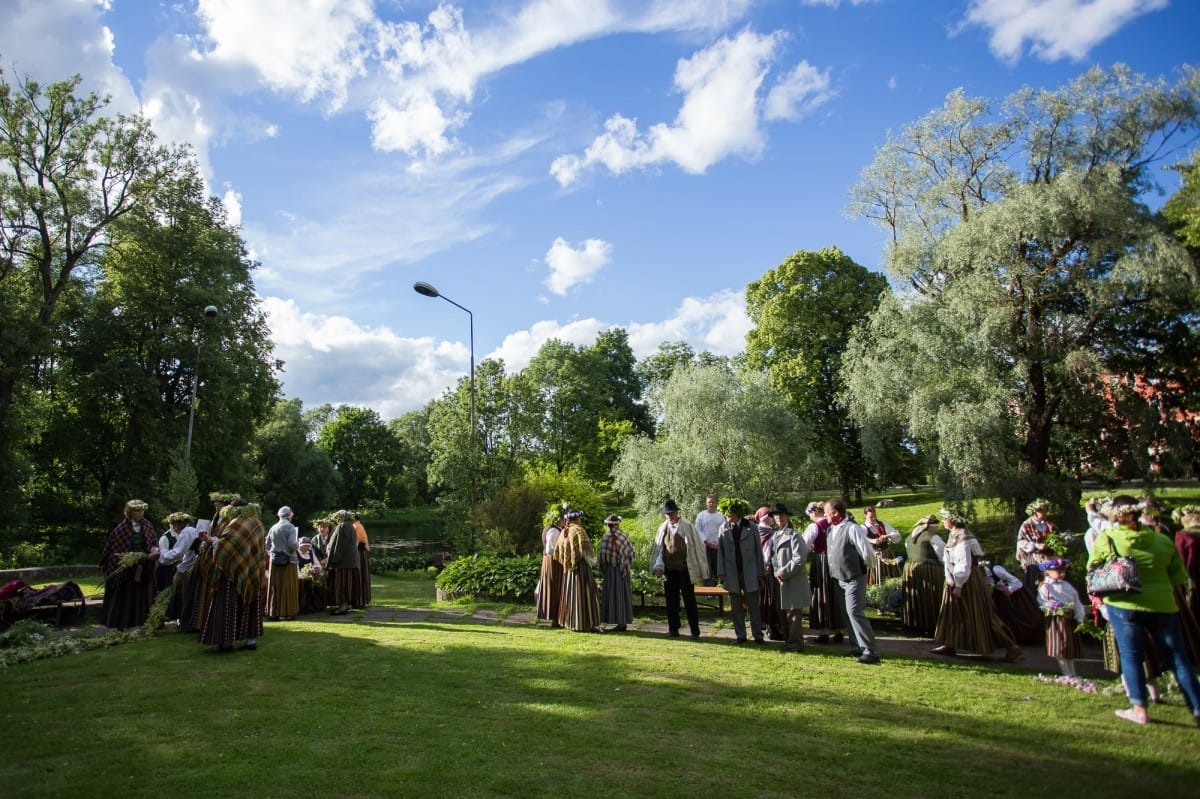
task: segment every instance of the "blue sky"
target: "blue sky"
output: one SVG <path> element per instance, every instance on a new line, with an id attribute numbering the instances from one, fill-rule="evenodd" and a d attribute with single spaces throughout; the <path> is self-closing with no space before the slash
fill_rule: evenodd
<path id="1" fill-rule="evenodd" d="M 796 252 L 836 246 L 870 269 L 880 269 L 884 238 L 868 221 L 847 218 L 848 191 L 888 135 L 940 105 L 950 90 L 999 99 L 1023 86 L 1055 87 L 1093 66 L 1125 62 L 1144 75 L 1168 77 L 1199 56 L 1200 4 L 1186 0 L 478 0 L 439 3 L 413 0 L 0 0 L 0 63 L 7 74 L 50 81 L 81 73 L 86 86 L 110 94 L 114 110 L 145 113 L 162 139 L 192 144 L 212 193 L 222 197 L 260 266 L 254 278 L 272 329 L 285 394 L 311 407 L 326 402 L 374 407 L 386 419 L 426 404 L 468 371 L 468 316 L 453 305 L 413 293 L 413 281 L 425 280 L 474 313 L 476 359 L 501 356 L 510 372 L 522 369 L 548 337 L 586 345 L 604 328 L 624 326 L 639 358 L 671 339 L 729 356 L 742 350 L 747 329 L 743 287 Z"/>

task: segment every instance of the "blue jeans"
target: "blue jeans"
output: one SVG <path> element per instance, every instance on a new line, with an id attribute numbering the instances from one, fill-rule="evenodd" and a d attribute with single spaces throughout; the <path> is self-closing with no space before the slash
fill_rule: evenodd
<path id="1" fill-rule="evenodd" d="M 1119 652 L 1122 675 L 1132 704 L 1144 708 L 1147 703 L 1147 687 L 1143 664 L 1145 657 L 1144 637 L 1147 632 L 1152 637 L 1164 667 L 1173 670 L 1189 708 L 1193 714 L 1200 714 L 1200 685 L 1192 669 L 1183 636 L 1179 614 L 1128 610 L 1108 605 L 1107 609 Z"/>

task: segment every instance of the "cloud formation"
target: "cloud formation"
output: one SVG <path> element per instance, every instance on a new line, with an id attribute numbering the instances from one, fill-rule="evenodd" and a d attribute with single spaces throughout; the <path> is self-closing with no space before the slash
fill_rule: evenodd
<path id="1" fill-rule="evenodd" d="M 1097 45 L 1135 18 L 1167 6 L 1169 0 L 973 0 L 958 30 L 972 25 L 990 29 L 989 48 L 994 55 L 1010 63 L 1018 61 L 1026 51 L 1045 62 L 1064 59 L 1081 60 Z"/>
<path id="2" fill-rule="evenodd" d="M 549 268 L 549 274 L 545 281 L 545 285 L 552 293 L 563 296 L 574 286 L 590 282 L 600 270 L 608 264 L 611 258 L 612 245 L 602 239 L 590 238 L 584 241 L 581 248 L 575 250 L 563 237 L 557 237 L 545 255 L 545 262 Z"/>

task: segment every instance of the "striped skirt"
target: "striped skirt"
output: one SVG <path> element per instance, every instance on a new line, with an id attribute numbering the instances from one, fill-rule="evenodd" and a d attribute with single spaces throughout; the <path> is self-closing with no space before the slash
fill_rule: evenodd
<path id="1" fill-rule="evenodd" d="M 633 609 L 631 583 L 628 573 L 617 565 L 609 565 L 604 567 L 602 574 L 603 578 L 601 597 L 601 617 L 603 622 L 608 624 L 627 625 L 633 623 Z"/>
<path id="2" fill-rule="evenodd" d="M 840 630 L 846 628 L 845 603 L 844 594 L 839 583 L 830 575 L 827 554 L 814 555 L 810 568 L 810 584 L 812 596 L 812 605 L 809 611 L 809 627 L 813 630 Z"/>
<path id="3" fill-rule="evenodd" d="M 577 632 L 586 632 L 594 629 L 600 625 L 600 609 L 599 592 L 589 564 L 581 560 L 574 570 L 564 573 L 561 604 L 559 614 L 559 623 L 564 627 Z"/>
<path id="4" fill-rule="evenodd" d="M 359 585 L 358 568 L 329 568 L 327 572 L 328 597 L 330 604 L 341 606 L 352 606 L 359 598 Z"/>
<path id="5" fill-rule="evenodd" d="M 283 565 L 272 565 L 270 569 L 266 602 L 266 616 L 273 618 L 290 618 L 298 615 L 300 607 L 299 600 L 298 569 L 296 565 L 291 563 Z"/>
<path id="6" fill-rule="evenodd" d="M 959 651 L 987 655 L 1003 644 L 998 639 L 993 622 L 991 603 L 981 570 L 976 567 L 967 580 L 957 598 L 949 586 L 943 586 L 942 605 L 935 631 L 934 639 L 937 644 L 949 646 Z"/>
<path id="7" fill-rule="evenodd" d="M 905 566 L 902 587 L 902 597 L 901 612 L 903 625 L 927 637 L 934 637 L 940 611 L 945 580 L 943 566 L 939 563 L 909 561 Z"/>
<path id="8" fill-rule="evenodd" d="M 1075 632 L 1076 623 L 1073 616 L 1044 616 L 1045 639 L 1046 655 L 1058 659 L 1073 660 L 1083 656 L 1083 644 L 1081 635 Z"/>
<path id="9" fill-rule="evenodd" d="M 224 647 L 232 646 L 235 641 L 259 638 L 263 631 L 263 621 L 262 606 L 258 601 L 246 603 L 232 581 L 223 579 L 216 584 L 206 616 L 206 622 L 200 636 L 200 644 Z"/>
<path id="10" fill-rule="evenodd" d="M 561 564 L 553 559 L 552 555 L 543 555 L 537 597 L 537 619 L 558 623 L 561 600 L 563 577 L 563 569 Z"/>
<path id="11" fill-rule="evenodd" d="M 868 586 L 879 584 L 888 579 L 903 577 L 903 568 L 900 562 L 890 550 L 882 553 L 876 549 L 877 558 L 876 562 L 868 571 Z"/>

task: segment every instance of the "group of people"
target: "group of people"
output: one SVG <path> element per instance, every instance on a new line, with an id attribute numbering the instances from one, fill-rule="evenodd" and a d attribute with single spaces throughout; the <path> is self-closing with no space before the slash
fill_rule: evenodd
<path id="1" fill-rule="evenodd" d="M 172 592 L 165 611 L 165 621 L 177 621 L 180 631 L 198 633 L 200 643 L 227 652 L 239 641 L 245 650 L 255 650 L 265 621 L 286 620 L 328 607 L 336 615 L 367 606 L 371 600 L 368 538 L 359 514 L 343 510 L 326 519 L 315 520 L 313 537 L 299 537 L 291 507 L 278 508 L 276 521 L 267 531 L 262 523 L 260 507 L 234 494 L 217 491 L 210 495 L 214 510 L 212 519 L 199 521 L 185 512 L 173 512 L 164 521 L 168 529 L 158 537 L 152 522 L 145 518 L 147 502 L 132 499 L 124 506 L 124 518 L 109 534 L 98 565 L 105 576 L 102 622 L 108 627 L 123 629 L 145 624 L 157 594 L 170 587 Z"/>

